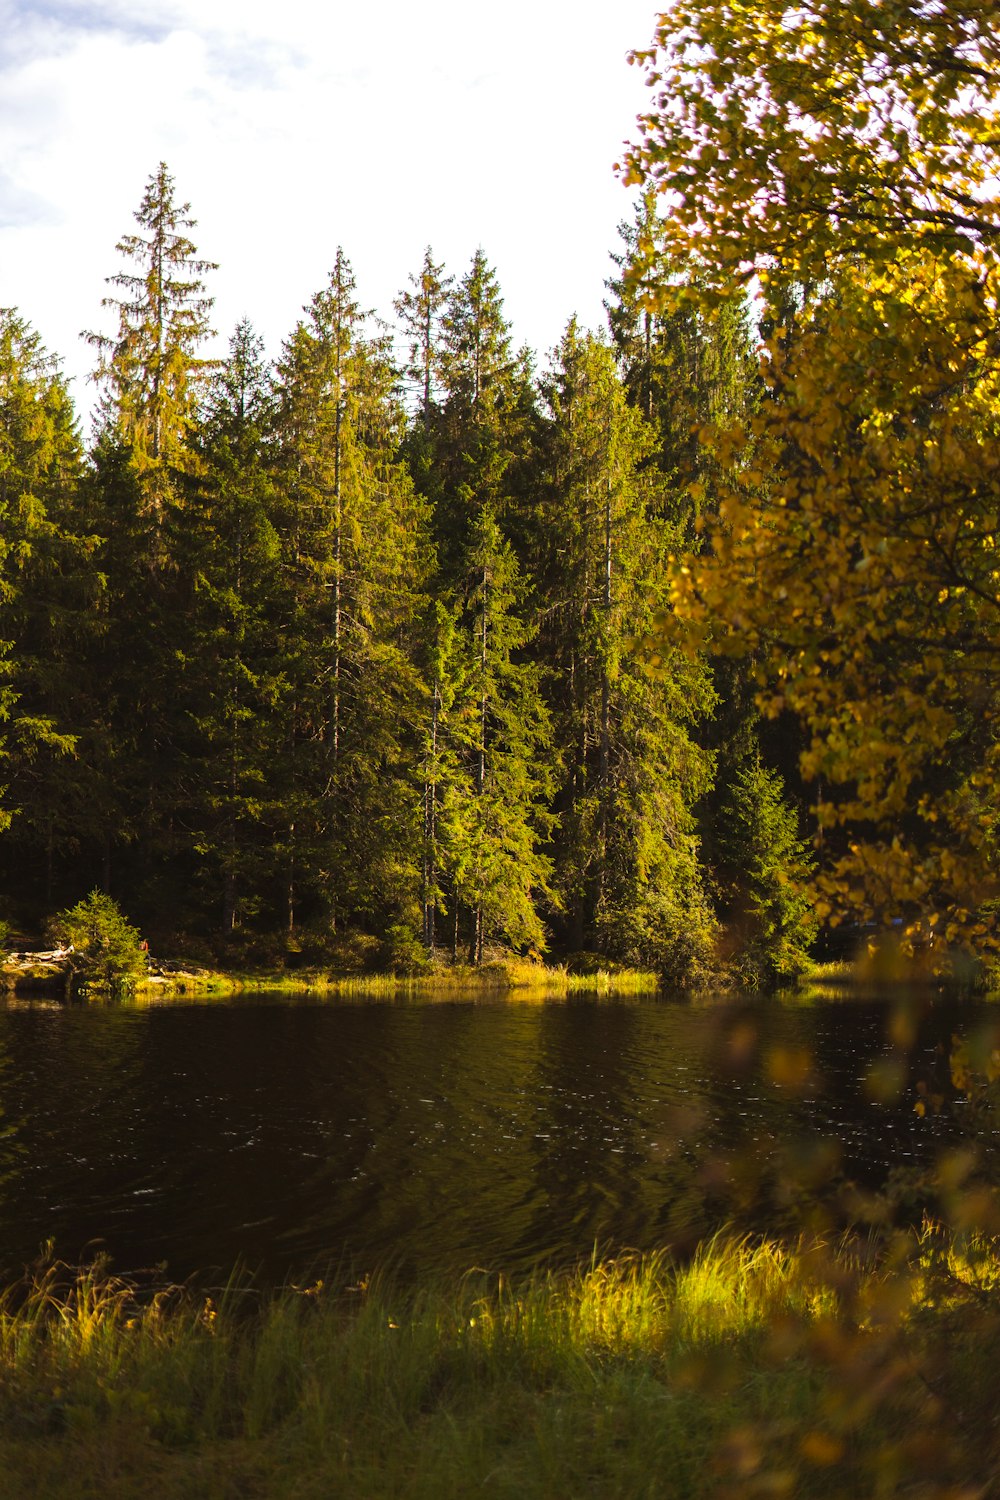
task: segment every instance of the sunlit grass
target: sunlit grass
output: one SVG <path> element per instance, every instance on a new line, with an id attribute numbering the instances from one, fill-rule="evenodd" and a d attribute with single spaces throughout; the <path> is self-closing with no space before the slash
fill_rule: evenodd
<path id="1" fill-rule="evenodd" d="M 178 998 L 209 998 L 260 992 L 291 995 L 326 996 L 339 999 L 450 999 L 460 994 L 505 995 L 522 1000 L 541 1000 L 574 995 L 625 997 L 656 994 L 661 984 L 656 973 L 634 970 L 601 970 L 585 975 L 571 974 L 563 967 L 512 959 L 488 963 L 479 968 L 455 965 L 416 975 L 372 974 L 337 976 L 322 970 L 303 970 L 279 973 L 227 974 L 208 971 L 167 977 L 139 988 L 132 1003 L 146 1005 Z"/>
<path id="2" fill-rule="evenodd" d="M 50 1265 L 0 1303 L 0 1461 L 5 1499 L 260 1497 L 293 1500 L 335 1496 L 429 1500 L 482 1495 L 522 1500 L 779 1495 L 973 1497 L 994 1473 L 997 1446 L 991 1362 L 996 1344 L 998 1257 L 992 1245 L 938 1238 L 893 1246 L 884 1262 L 854 1250 L 715 1239 L 682 1267 L 664 1255 L 636 1256 L 513 1281 L 479 1272 L 447 1285 L 410 1289 L 376 1277 L 358 1284 L 291 1286 L 263 1297 L 246 1283 L 209 1297 L 189 1289 L 145 1293 L 97 1268 L 75 1275 Z"/>

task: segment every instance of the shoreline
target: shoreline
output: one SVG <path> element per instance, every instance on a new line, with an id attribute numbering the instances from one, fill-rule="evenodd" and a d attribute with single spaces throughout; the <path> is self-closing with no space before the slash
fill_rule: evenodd
<path id="1" fill-rule="evenodd" d="M 519 960 L 491 961 L 478 968 L 458 965 L 409 976 L 389 973 L 337 974 L 319 966 L 294 970 L 219 970 L 178 961 L 153 961 L 147 978 L 136 984 L 126 999 L 139 1002 L 176 998 L 219 998 L 253 992 L 368 998 L 390 998 L 402 995 L 445 996 L 471 990 L 489 994 L 517 993 L 555 996 L 576 994 L 623 995 L 656 994 L 660 988 L 659 976 L 649 971 L 599 969 L 589 974 L 571 974 L 563 966 L 530 964 Z M 0 983 L 8 997 L 64 999 L 68 970 L 45 955 L 23 954 L 17 967 L 8 962 L 0 965 Z M 86 995 L 78 997 L 83 1003 L 93 1003 Z"/>

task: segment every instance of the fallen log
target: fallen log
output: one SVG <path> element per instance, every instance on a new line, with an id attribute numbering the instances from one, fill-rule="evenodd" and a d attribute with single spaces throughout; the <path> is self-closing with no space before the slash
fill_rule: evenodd
<path id="1" fill-rule="evenodd" d="M 48 950 L 17 950 L 4 955 L 0 964 L 0 984 L 5 990 L 58 989 L 65 992 L 73 971 L 72 955 L 74 950 L 71 945 Z"/>

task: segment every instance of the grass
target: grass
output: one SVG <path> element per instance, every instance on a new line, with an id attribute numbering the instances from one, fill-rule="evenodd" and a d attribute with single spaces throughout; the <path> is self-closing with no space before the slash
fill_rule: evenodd
<path id="1" fill-rule="evenodd" d="M 456 965 L 417 975 L 371 974 L 338 976 L 321 969 L 237 974 L 203 970 L 165 974 L 138 988 L 138 1000 L 223 996 L 263 990 L 273 993 L 324 995 L 336 998 L 385 999 L 403 998 L 446 999 L 472 991 L 490 995 L 504 994 L 523 999 L 544 999 L 577 994 L 604 995 L 617 997 L 656 994 L 660 981 L 655 973 L 634 970 L 600 971 L 584 975 L 570 974 L 565 968 L 512 959 L 487 963 L 479 968 Z"/>
<path id="2" fill-rule="evenodd" d="M 858 1250 L 715 1239 L 684 1267 L 656 1255 L 512 1281 L 476 1273 L 448 1286 L 407 1289 L 377 1278 L 362 1284 L 291 1286 L 265 1296 L 236 1283 L 215 1298 L 180 1288 L 146 1294 L 97 1267 L 74 1275 L 50 1265 L 7 1294 L 0 1309 L 0 1469 L 5 1500 L 264 1500 L 468 1500 L 652 1500 L 656 1497 L 917 1496 L 968 1500 L 991 1493 L 999 1453 L 993 1376 L 1000 1260 L 991 1246 L 926 1233 L 920 1241 L 899 1241 L 878 1261 Z"/>

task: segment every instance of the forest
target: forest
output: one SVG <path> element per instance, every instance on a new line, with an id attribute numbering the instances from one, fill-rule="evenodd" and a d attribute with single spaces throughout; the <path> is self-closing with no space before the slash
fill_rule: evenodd
<path id="1" fill-rule="evenodd" d="M 803 880 L 813 863 L 792 732 L 762 733 L 750 672 L 682 642 L 651 654 L 643 645 L 669 601 L 668 559 L 689 549 L 714 498 L 715 467 L 701 455 L 698 428 L 747 413 L 760 402 L 759 336 L 739 287 L 717 315 L 652 310 L 633 268 L 657 208 L 647 193 L 609 263 L 607 331 L 588 332 L 573 320 L 540 370 L 531 350 L 513 348 L 497 276 L 481 250 L 462 274 L 448 274 L 429 248 L 385 321 L 363 308 L 343 249 L 272 365 L 248 320 L 234 330 L 225 361 L 206 360 L 215 266 L 199 257 L 191 213 L 163 162 L 150 177 L 103 302 L 108 332 L 89 333 L 100 397 L 87 447 L 58 365 L 17 310 L 0 313 L 0 423 L 4 564 L 3 916 L 14 930 L 37 930 L 45 916 L 95 887 L 110 893 L 156 942 L 241 961 L 369 963 L 414 971 L 434 957 L 478 963 L 495 951 L 652 967 L 679 983 L 699 982 L 730 969 L 752 984 L 797 972 L 814 928 Z"/>
<path id="2" fill-rule="evenodd" d="M 344 249 L 271 364 L 249 320 L 235 328 L 225 360 L 208 360 L 214 264 L 198 257 L 193 216 L 162 161 L 150 177 L 103 297 L 104 331 L 88 332 L 100 402 L 86 445 L 58 365 L 18 311 L 0 313 L 0 488 L 4 641 L 0 916 L 21 932 L 90 890 L 107 891 L 156 943 L 223 960 L 402 970 L 505 954 L 656 969 L 669 983 L 768 986 L 883 933 L 934 972 L 992 963 L 1000 887 L 995 787 L 1000 723 L 996 491 L 1000 452 L 994 37 L 976 7 L 853 24 L 735 26 L 725 4 L 674 10 L 633 63 L 646 71 L 651 104 L 617 170 L 639 193 L 610 256 L 603 331 L 568 320 L 558 347 L 544 356 L 513 345 L 497 274 L 482 249 L 463 270 L 425 258 L 381 317 L 364 307 Z"/>

